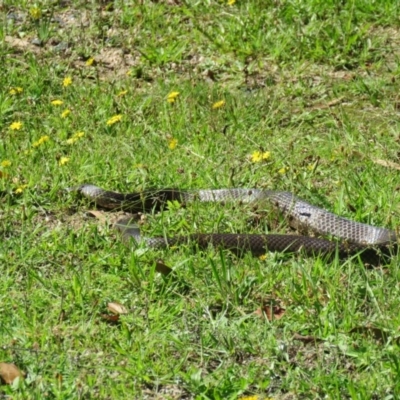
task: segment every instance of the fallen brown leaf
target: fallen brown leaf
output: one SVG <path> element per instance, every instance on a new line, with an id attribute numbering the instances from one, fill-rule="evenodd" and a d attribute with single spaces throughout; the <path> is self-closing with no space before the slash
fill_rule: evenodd
<path id="1" fill-rule="evenodd" d="M 269 321 L 278 320 L 282 318 L 286 311 L 286 310 L 280 307 L 281 306 L 271 305 L 264 305 L 258 309 L 254 312 L 258 317 L 264 318 L 265 315 Z"/>
<path id="2" fill-rule="evenodd" d="M 400 170 L 400 164 L 390 161 L 379 159 L 373 159 L 372 161 L 377 164 L 382 166 L 398 170 Z"/>
<path id="3" fill-rule="evenodd" d="M 312 106 L 311 109 L 312 110 L 320 110 L 330 108 L 340 104 L 344 102 L 344 98 L 342 97 L 340 98 L 334 99 L 330 101 L 331 102 L 317 104 Z"/>
<path id="4" fill-rule="evenodd" d="M 304 342 L 305 344 L 312 343 L 319 343 L 325 341 L 322 339 L 314 336 L 306 335 L 306 336 L 295 333 L 293 337 L 294 340 L 298 340 Z"/>
<path id="5" fill-rule="evenodd" d="M 162 260 L 158 260 L 155 267 L 156 271 L 164 275 L 168 275 L 174 271 L 171 268 L 164 264 Z"/>
<path id="6" fill-rule="evenodd" d="M 119 320 L 120 316 L 118 315 L 102 314 L 101 317 L 106 321 L 112 323 L 117 323 Z"/>
<path id="7" fill-rule="evenodd" d="M 0 363 L 0 377 L 3 384 L 12 384 L 15 379 L 19 377 L 23 378 L 23 375 L 21 371 L 17 368 L 15 364 L 9 363 L 2 363 L 4 362 Z"/>
<path id="8" fill-rule="evenodd" d="M 107 304 L 107 309 L 114 314 L 120 315 L 123 314 L 127 314 L 128 312 L 126 308 L 121 304 L 116 302 L 111 302 Z"/>
<path id="9" fill-rule="evenodd" d="M 63 378 L 62 374 L 58 373 L 57 372 L 55 376 L 59 383 L 61 384 L 63 380 Z"/>
<path id="10" fill-rule="evenodd" d="M 367 336 L 371 337 L 377 341 L 383 342 L 387 342 L 389 338 L 391 335 L 386 331 L 380 328 L 375 327 L 367 325 L 368 326 L 359 326 L 352 329 L 351 329 L 349 333 L 356 333 Z"/>
<path id="11" fill-rule="evenodd" d="M 90 216 L 94 217 L 103 223 L 106 223 L 107 221 L 107 219 L 104 213 L 105 212 L 103 212 L 96 210 L 89 210 L 85 212 Z"/>

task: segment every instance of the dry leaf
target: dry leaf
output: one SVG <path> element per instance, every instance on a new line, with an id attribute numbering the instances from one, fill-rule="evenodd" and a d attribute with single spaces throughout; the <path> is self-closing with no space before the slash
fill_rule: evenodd
<path id="1" fill-rule="evenodd" d="M 316 343 L 323 342 L 323 339 L 320 339 L 320 338 L 308 335 L 304 336 L 296 333 L 293 337 L 294 340 L 298 340 L 304 342 L 305 344 L 312 343 Z"/>
<path id="2" fill-rule="evenodd" d="M 342 97 L 329 101 L 331 102 L 326 103 L 322 103 L 314 105 L 311 108 L 311 110 L 320 110 L 330 108 L 340 104 L 344 102 L 344 98 Z"/>
<path id="3" fill-rule="evenodd" d="M 258 316 L 262 318 L 266 316 L 269 321 L 278 320 L 282 318 L 285 313 L 286 310 L 278 306 L 274 305 L 263 305 L 263 306 L 256 310 L 254 313 Z"/>
<path id="4" fill-rule="evenodd" d="M 96 210 L 89 210 L 85 212 L 90 216 L 94 217 L 100 221 L 104 223 L 108 222 L 107 221 L 107 219 L 104 213 L 100 211 Z"/>
<path id="5" fill-rule="evenodd" d="M 164 275 L 168 275 L 174 271 L 171 268 L 164 264 L 162 260 L 158 260 L 155 267 L 156 271 Z"/>
<path id="6" fill-rule="evenodd" d="M 9 363 L 0 363 L 0 376 L 2 383 L 7 384 L 12 384 L 15 379 L 19 377 L 23 378 L 23 375 L 21 371 L 17 368 L 15 364 Z"/>
<path id="7" fill-rule="evenodd" d="M 112 315 L 106 314 L 102 314 L 102 316 L 101 317 L 108 322 L 113 323 L 117 323 L 119 320 L 120 316 L 118 315 Z"/>
<path id="8" fill-rule="evenodd" d="M 351 329 L 349 333 L 359 333 L 357 334 L 365 335 L 371 337 L 377 341 L 386 342 L 387 342 L 389 338 L 391 335 L 383 329 L 366 325 L 368 326 L 359 326 L 352 329 Z"/>
<path id="9" fill-rule="evenodd" d="M 62 374 L 58 373 L 56 373 L 55 377 L 61 385 L 62 381 L 63 383 L 63 378 Z"/>
<path id="10" fill-rule="evenodd" d="M 393 162 L 380 159 L 373 159 L 372 161 L 377 164 L 383 166 L 398 170 L 400 170 L 400 164 Z"/>
<path id="11" fill-rule="evenodd" d="M 120 315 L 123 314 L 127 314 L 128 312 L 126 308 L 121 304 L 116 302 L 109 302 L 107 306 L 108 310 L 114 314 Z"/>

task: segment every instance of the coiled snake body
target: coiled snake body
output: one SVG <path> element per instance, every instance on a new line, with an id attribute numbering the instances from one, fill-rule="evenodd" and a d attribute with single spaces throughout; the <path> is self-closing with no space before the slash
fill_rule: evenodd
<path id="1" fill-rule="evenodd" d="M 138 228 L 130 224 L 127 218 L 117 222 L 116 227 L 123 232 L 125 237 L 132 237 L 138 242 L 144 241 L 148 246 L 158 248 L 184 243 L 190 240 L 195 241 L 199 247 L 205 247 L 210 244 L 227 248 L 236 252 L 249 251 L 256 255 L 261 255 L 267 251 L 282 251 L 293 252 L 301 250 L 308 255 L 337 256 L 343 258 L 360 253 L 360 257 L 367 263 L 374 264 L 381 262 L 382 257 L 392 252 L 397 240 L 396 232 L 385 228 L 377 227 L 349 220 L 310 204 L 296 197 L 290 192 L 255 189 L 226 189 L 187 191 L 176 189 L 166 189 L 124 194 L 102 189 L 94 185 L 86 184 L 69 189 L 79 192 L 100 206 L 110 209 L 122 209 L 135 212 L 144 211 L 159 210 L 169 201 L 177 200 L 182 203 L 186 203 L 194 201 L 213 202 L 235 201 L 245 203 L 267 200 L 273 204 L 299 226 L 323 235 L 329 234 L 340 238 L 342 242 L 337 242 L 319 238 L 295 235 L 261 234 L 229 234 L 225 233 L 199 234 L 194 234 L 187 237 L 158 238 L 145 238 L 141 236 Z"/>

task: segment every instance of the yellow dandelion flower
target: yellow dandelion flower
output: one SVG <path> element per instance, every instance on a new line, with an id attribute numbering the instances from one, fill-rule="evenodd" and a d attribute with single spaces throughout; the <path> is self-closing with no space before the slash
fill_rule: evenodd
<path id="1" fill-rule="evenodd" d="M 70 161 L 70 158 L 68 157 L 61 157 L 59 161 L 59 165 L 62 166 L 66 164 Z"/>
<path id="2" fill-rule="evenodd" d="M 176 91 L 172 91 L 174 92 L 170 92 L 167 97 L 167 101 L 170 103 L 174 103 L 179 95 L 180 93 Z"/>
<path id="3" fill-rule="evenodd" d="M 66 118 L 71 112 L 69 109 L 65 109 L 61 114 L 62 119 L 63 118 Z"/>
<path id="4" fill-rule="evenodd" d="M 255 163 L 256 162 L 260 162 L 262 160 L 262 156 L 260 151 L 256 151 L 251 154 L 251 161 Z"/>
<path id="5" fill-rule="evenodd" d="M 254 395 L 250 396 L 240 397 L 239 400 L 274 400 L 273 398 L 256 395 Z"/>
<path id="6" fill-rule="evenodd" d="M 66 140 L 66 143 L 70 145 L 74 144 L 75 143 L 85 135 L 85 133 L 81 131 L 80 132 L 76 132 L 72 137 Z"/>
<path id="7" fill-rule="evenodd" d="M 177 147 L 178 141 L 177 139 L 173 138 L 169 140 L 168 145 L 169 149 L 173 150 Z"/>
<path id="8" fill-rule="evenodd" d="M 37 20 L 41 18 L 42 14 L 42 12 L 40 8 L 36 7 L 31 7 L 29 11 L 30 16 L 34 19 Z"/>
<path id="9" fill-rule="evenodd" d="M 70 86 L 72 83 L 72 78 L 68 76 L 64 78 L 63 81 L 63 86 L 66 87 Z"/>
<path id="10" fill-rule="evenodd" d="M 128 90 L 122 90 L 124 91 L 120 91 L 117 95 L 119 97 L 121 97 L 127 94 L 128 92 Z"/>
<path id="11" fill-rule="evenodd" d="M 21 185 L 14 190 L 14 193 L 19 194 L 23 193 L 23 191 L 29 186 L 26 184 L 22 185 Z"/>
<path id="12" fill-rule="evenodd" d="M 266 254 L 262 254 L 264 255 L 259 256 L 259 258 L 261 261 L 265 261 L 267 259 L 267 255 Z"/>
<path id="13" fill-rule="evenodd" d="M 55 100 L 51 101 L 51 104 L 55 106 L 59 106 L 63 104 L 63 101 L 61 100 Z"/>
<path id="14" fill-rule="evenodd" d="M 278 170 L 278 173 L 284 175 L 282 174 L 286 174 L 286 173 L 289 169 L 289 167 L 282 167 L 282 168 Z"/>
<path id="15" fill-rule="evenodd" d="M 12 164 L 10 160 L 5 160 L 1 162 L 0 165 L 5 168 L 11 166 L 11 164 Z"/>
<path id="16" fill-rule="evenodd" d="M 250 159 L 253 163 L 264 161 L 269 159 L 271 155 L 271 154 L 269 151 L 265 152 L 255 151 L 251 154 Z"/>
<path id="17" fill-rule="evenodd" d="M 132 71 L 130 70 L 126 72 L 127 77 L 128 76 L 131 76 L 132 75 Z"/>
<path id="18" fill-rule="evenodd" d="M 236 0 L 228 0 L 227 5 L 231 6 L 235 4 L 236 2 Z"/>
<path id="19" fill-rule="evenodd" d="M 11 124 L 9 128 L 12 130 L 19 130 L 21 129 L 23 124 L 21 123 L 23 122 L 17 121 Z"/>
<path id="20" fill-rule="evenodd" d="M 45 136 L 42 136 L 36 141 L 31 145 L 34 147 L 38 147 L 40 146 L 51 139 L 49 137 L 48 135 L 43 135 Z"/>
<path id="21" fill-rule="evenodd" d="M 265 398 L 262 399 L 261 397 L 257 395 L 252 395 L 254 396 L 248 396 L 239 398 L 239 400 L 262 400 L 265 399 L 263 400 L 267 400 L 269 399 Z"/>
<path id="22" fill-rule="evenodd" d="M 110 126 L 120 121 L 121 121 L 122 117 L 122 115 L 120 114 L 116 115 L 115 115 L 107 120 L 106 124 L 109 126 Z"/>
<path id="23" fill-rule="evenodd" d="M 20 94 L 23 92 L 23 88 L 19 87 L 14 87 L 9 90 L 9 94 L 11 95 L 15 95 Z"/>
<path id="24" fill-rule="evenodd" d="M 223 100 L 216 102 L 212 105 L 212 109 L 217 109 L 223 107 L 225 105 L 225 101 Z"/>
<path id="25" fill-rule="evenodd" d="M 90 57 L 86 62 L 87 67 L 88 66 L 92 66 L 93 65 L 95 61 L 94 58 Z"/>

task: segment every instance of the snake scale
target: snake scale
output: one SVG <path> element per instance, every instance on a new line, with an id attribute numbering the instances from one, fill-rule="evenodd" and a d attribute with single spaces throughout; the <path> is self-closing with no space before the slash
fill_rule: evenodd
<path id="1" fill-rule="evenodd" d="M 167 238 L 161 237 L 152 238 L 142 237 L 138 228 L 130 223 L 129 219 L 123 219 L 117 222 L 116 228 L 123 232 L 124 237 L 132 237 L 138 242 L 145 242 L 148 247 L 159 248 L 194 241 L 199 247 L 204 248 L 210 244 L 229 249 L 237 253 L 249 251 L 255 255 L 261 255 L 267 251 L 294 252 L 301 251 L 307 255 L 338 256 L 343 259 L 358 253 L 364 262 L 371 264 L 378 264 L 393 251 L 397 242 L 397 236 L 395 231 L 353 221 L 339 216 L 328 211 L 310 204 L 298 198 L 289 192 L 258 189 L 225 189 L 188 191 L 176 189 L 164 189 L 124 194 L 105 190 L 97 186 L 89 184 L 84 184 L 67 190 L 78 192 L 101 207 L 138 212 L 158 211 L 164 207 L 168 201 L 177 201 L 184 204 L 195 201 L 208 202 L 223 202 L 234 201 L 242 203 L 254 203 L 267 200 L 274 205 L 299 227 L 314 231 L 320 235 L 334 235 L 342 240 L 339 242 L 313 237 L 295 235 L 273 234 L 234 234 L 222 233 L 200 234 Z"/>

